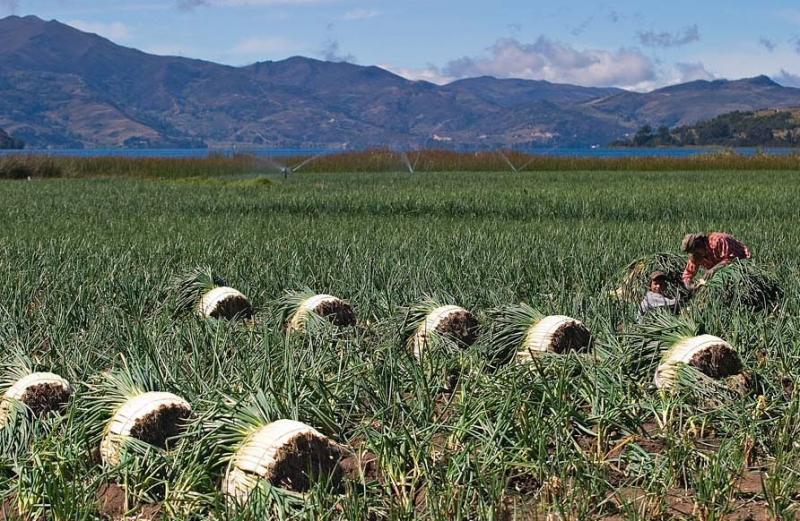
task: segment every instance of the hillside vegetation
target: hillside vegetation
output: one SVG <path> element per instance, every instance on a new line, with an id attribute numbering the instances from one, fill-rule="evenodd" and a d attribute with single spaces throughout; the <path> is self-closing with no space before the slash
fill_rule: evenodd
<path id="1" fill-rule="evenodd" d="M 615 142 L 614 145 L 631 146 L 710 146 L 714 145 L 736 147 L 744 146 L 785 147 L 793 147 L 800 146 L 800 107 L 790 109 L 774 109 L 755 111 L 737 111 L 718 116 L 712 119 L 691 125 L 686 125 L 671 129 L 664 126 L 654 130 L 648 125 L 641 127 L 631 140 Z"/>

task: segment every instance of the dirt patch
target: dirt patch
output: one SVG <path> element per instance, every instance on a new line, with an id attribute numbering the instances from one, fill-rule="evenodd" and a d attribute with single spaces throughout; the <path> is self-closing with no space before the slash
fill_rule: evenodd
<path id="1" fill-rule="evenodd" d="M 451 338 L 463 346 L 467 347 L 473 344 L 477 338 L 478 334 L 478 322 L 475 316 L 471 313 L 467 311 L 456 311 L 446 316 L 437 327 L 437 331 Z"/>
<path id="2" fill-rule="evenodd" d="M 694 355 L 688 363 L 711 378 L 719 379 L 738 374 L 742 371 L 742 367 L 741 362 L 736 352 L 732 349 L 724 345 L 713 345 L 706 349 Z"/>
<path id="3" fill-rule="evenodd" d="M 792 398 L 795 388 L 795 384 L 792 379 L 784 376 L 781 380 L 781 384 L 784 392 L 784 396 L 788 399 Z"/>
<path id="4" fill-rule="evenodd" d="M 126 500 L 125 488 L 115 483 L 107 483 L 100 486 L 96 494 L 96 505 L 98 512 L 103 518 L 118 521 L 128 520 L 145 521 L 156 521 L 162 519 L 161 504 L 157 503 L 147 504 L 140 507 L 134 516 L 126 516 L 129 510 Z"/>
<path id="5" fill-rule="evenodd" d="M 762 480 L 764 476 L 762 472 L 757 470 L 751 470 L 743 473 L 741 477 L 737 480 L 736 485 L 739 494 L 748 496 L 763 495 L 764 493 Z"/>
<path id="6" fill-rule="evenodd" d="M 20 513 L 17 509 L 17 495 L 12 493 L 0 504 L 0 521 L 45 521 L 45 517 L 35 517 L 31 515 Z"/>
<path id="7" fill-rule="evenodd" d="M 515 471 L 509 475 L 506 488 L 516 493 L 521 496 L 534 496 L 541 490 L 543 486 L 542 482 L 538 479 L 530 472 L 524 469 L 522 470 Z"/>
<path id="8" fill-rule="evenodd" d="M 136 521 L 159 521 L 163 518 L 162 511 L 160 503 L 155 503 L 142 506 L 138 513 L 136 517 Z"/>
<path id="9" fill-rule="evenodd" d="M 344 477 L 349 480 L 358 481 L 362 479 L 367 482 L 381 481 L 382 475 L 379 469 L 377 456 L 371 452 L 366 452 L 349 455 L 345 457 L 340 461 L 340 466 Z"/>
<path id="10" fill-rule="evenodd" d="M 339 300 L 325 301 L 319 304 L 314 310 L 315 313 L 327 319 L 332 324 L 337 327 L 344 327 L 356 325 L 356 316 L 352 307 L 346 302 Z"/>
<path id="11" fill-rule="evenodd" d="M 330 476 L 333 486 L 338 486 L 343 478 L 343 469 L 339 463 L 343 455 L 341 450 L 329 440 L 307 433 L 296 436 L 279 449 L 276 455 L 276 461 L 271 474 L 267 477 L 272 484 L 287 489 L 298 492 L 305 492 L 310 488 L 312 483 L 316 478 Z"/>
<path id="12" fill-rule="evenodd" d="M 554 352 L 561 354 L 571 351 L 583 351 L 587 350 L 591 347 L 592 339 L 591 334 L 583 324 L 571 323 L 560 327 L 554 332 L 551 345 Z"/>
<path id="13" fill-rule="evenodd" d="M 211 315 L 213 318 L 230 320 L 239 319 L 249 319 L 253 317 L 253 310 L 249 301 L 245 298 L 241 296 L 231 296 L 218 303 L 216 307 L 212 310 Z"/>
<path id="14" fill-rule="evenodd" d="M 121 517 L 127 512 L 126 495 L 124 488 L 119 485 L 111 483 L 106 483 L 99 487 L 96 494 L 96 503 L 99 513 L 104 516 L 112 519 Z"/>
<path id="15" fill-rule="evenodd" d="M 183 429 L 186 420 L 190 417 L 191 411 L 181 404 L 165 404 L 143 418 L 139 419 L 131 429 L 130 434 L 133 437 L 150 444 L 162 448 L 167 448 L 167 440 L 179 434 Z"/>
<path id="16" fill-rule="evenodd" d="M 20 401 L 24 403 L 35 415 L 39 416 L 47 412 L 55 410 L 62 410 L 68 401 L 71 395 L 71 391 L 58 383 L 43 383 L 34 385 L 28 387 L 23 394 Z"/>
<path id="17" fill-rule="evenodd" d="M 724 379 L 726 386 L 740 395 L 745 396 L 751 394 L 756 385 L 756 383 L 752 373 L 747 372 L 743 372 L 726 378 Z"/>
<path id="18" fill-rule="evenodd" d="M 770 512 L 767 501 L 754 501 L 750 502 L 742 501 L 738 501 L 734 503 L 734 511 L 725 516 L 723 520 L 730 521 L 766 521 L 776 519 Z"/>

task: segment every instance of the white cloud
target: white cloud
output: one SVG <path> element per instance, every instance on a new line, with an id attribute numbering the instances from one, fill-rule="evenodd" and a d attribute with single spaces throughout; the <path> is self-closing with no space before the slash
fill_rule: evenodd
<path id="1" fill-rule="evenodd" d="M 656 71 L 652 60 L 635 49 L 622 48 L 615 51 L 599 49 L 576 49 L 567 44 L 541 37 L 531 44 L 524 44 L 513 38 L 500 39 L 488 49 L 488 56 L 478 57 L 465 57 L 449 62 L 440 71 L 441 77 L 460 78 L 486 75 L 502 78 L 513 78 L 534 79 L 593 86 L 616 86 L 634 88 L 656 79 Z"/>
<path id="2" fill-rule="evenodd" d="M 94 33 L 114 41 L 124 41 L 131 38 L 131 34 L 127 26 L 121 22 L 112 22 L 108 23 L 87 21 L 83 20 L 73 20 L 65 22 L 69 25 L 85 32 Z"/>
<path id="3" fill-rule="evenodd" d="M 674 65 L 676 76 L 674 80 L 668 83 L 681 83 L 698 80 L 711 80 L 716 79 L 714 75 L 705 69 L 704 65 L 699 62 L 686 63 L 682 62 L 679 62 Z"/>
<path id="4" fill-rule="evenodd" d="M 430 65 L 424 68 L 410 68 L 396 67 L 390 64 L 381 64 L 380 67 L 412 81 L 426 81 L 437 84 L 442 85 L 449 83 L 457 79 L 453 77 L 444 75 L 437 67 Z"/>
<path id="5" fill-rule="evenodd" d="M 343 15 L 342 14 L 341 20 L 346 21 L 360 20 L 372 18 L 379 16 L 380 12 L 376 10 L 359 8 L 348 11 Z"/>
<path id="6" fill-rule="evenodd" d="M 800 88 L 800 74 L 794 74 L 784 69 L 781 69 L 779 74 L 773 75 L 772 78 L 774 81 L 784 86 L 791 87 L 796 87 Z"/>
<path id="7" fill-rule="evenodd" d="M 278 53 L 285 53 L 296 49 L 295 44 L 289 40 L 281 37 L 272 37 L 264 38 L 255 37 L 242 40 L 237 43 L 231 51 L 232 54 L 241 55 L 265 54 Z"/>
<path id="8" fill-rule="evenodd" d="M 329 37 L 323 44 L 323 48 L 318 53 L 325 61 L 334 62 L 342 62 L 355 63 L 357 60 L 355 56 L 349 53 L 345 53 L 340 50 L 340 43 L 335 37 Z"/>

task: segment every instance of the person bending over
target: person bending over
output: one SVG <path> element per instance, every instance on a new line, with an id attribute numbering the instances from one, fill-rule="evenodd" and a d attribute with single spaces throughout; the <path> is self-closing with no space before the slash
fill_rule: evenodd
<path id="1" fill-rule="evenodd" d="M 692 290 L 705 283 L 705 281 L 713 275 L 716 270 L 728 264 L 735 259 L 749 259 L 751 255 L 750 251 L 746 245 L 726 233 L 718 232 L 714 232 L 707 234 L 687 234 L 682 241 L 682 250 L 688 254 L 688 261 L 684 271 L 682 279 L 686 288 Z M 705 278 L 695 283 L 694 279 L 700 266 L 705 269 Z"/>

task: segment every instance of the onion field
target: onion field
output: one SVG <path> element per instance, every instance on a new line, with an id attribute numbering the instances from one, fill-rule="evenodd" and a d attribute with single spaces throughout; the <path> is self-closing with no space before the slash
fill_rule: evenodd
<path id="1" fill-rule="evenodd" d="M 309 173 L 127 179 L 109 171 L 99 178 L 0 180 L 0 396 L 31 372 L 54 374 L 29 402 L 0 405 L 0 519 L 499 519 L 794 519 L 800 497 L 800 171 L 672 171 L 668 172 L 600 171 Z M 685 232 L 727 231 L 749 245 L 755 265 L 773 275 L 782 290 L 775 302 L 759 307 L 713 297 L 689 305 L 680 316 L 637 323 L 637 303 L 612 295 L 631 260 L 659 252 L 677 252 Z M 719 337 L 738 354 L 737 369 L 747 380 L 736 390 L 711 377 L 682 370 L 671 387 L 657 387 L 653 379 L 669 346 L 661 341 L 665 332 Z M 183 312 L 175 281 L 198 266 L 212 271 L 214 285 L 235 287 L 251 304 L 247 320 L 204 318 L 193 308 Z M 506 334 L 501 326 L 556 315 L 580 321 L 579 349 L 513 356 L 520 337 Z M 469 332 L 429 342 L 424 329 L 430 311 L 455 305 Z M 301 304 L 316 296 L 344 321 L 301 322 L 317 308 Z M 266 448 L 267 427 L 303 435 Z M 140 405 L 163 413 L 144 423 L 131 403 Z"/>

